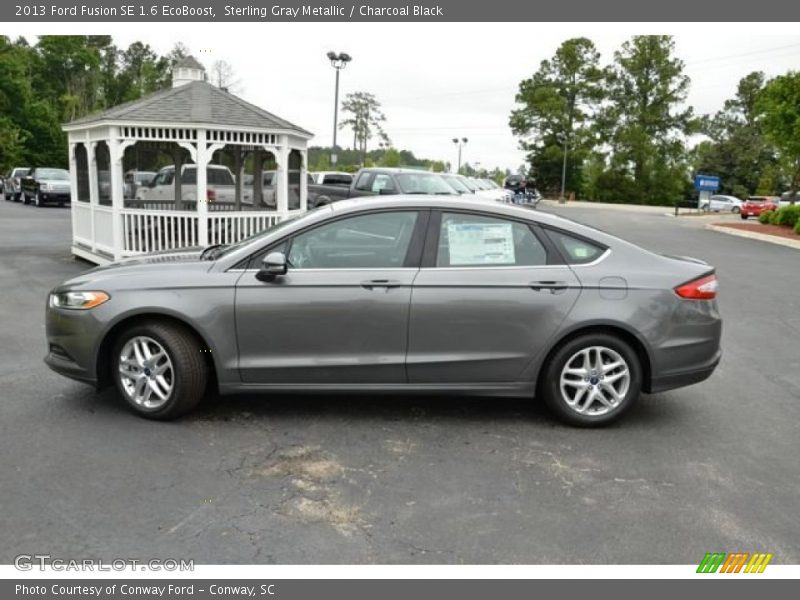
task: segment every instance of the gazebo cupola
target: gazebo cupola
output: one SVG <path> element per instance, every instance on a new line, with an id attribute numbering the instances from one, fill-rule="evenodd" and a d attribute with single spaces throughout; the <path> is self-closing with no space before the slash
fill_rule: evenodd
<path id="1" fill-rule="evenodd" d="M 203 66 L 190 55 L 174 65 L 172 86 L 144 97 L 71 122 L 63 126 L 68 135 L 72 196 L 73 254 L 101 264 L 129 256 L 157 251 L 235 242 L 307 209 L 307 143 L 312 133 L 207 82 Z"/>
<path id="2" fill-rule="evenodd" d="M 178 87 L 196 81 L 206 81 L 206 72 L 204 67 L 192 56 L 187 56 L 176 63 L 172 72 L 172 87 Z"/>

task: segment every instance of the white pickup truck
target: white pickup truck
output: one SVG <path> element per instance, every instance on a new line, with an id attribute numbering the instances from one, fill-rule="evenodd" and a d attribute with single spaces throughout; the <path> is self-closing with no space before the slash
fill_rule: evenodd
<path id="1" fill-rule="evenodd" d="M 174 164 L 161 168 L 149 184 L 139 187 L 136 192 L 136 200 L 162 202 L 175 201 L 175 169 Z M 235 182 L 232 172 L 227 167 L 220 165 L 207 165 L 207 202 L 235 203 Z M 181 166 L 181 201 L 186 202 L 195 202 L 197 198 L 196 182 L 197 178 L 197 170 L 195 165 L 189 164 Z M 242 187 L 242 203 L 252 204 L 252 188 Z"/>

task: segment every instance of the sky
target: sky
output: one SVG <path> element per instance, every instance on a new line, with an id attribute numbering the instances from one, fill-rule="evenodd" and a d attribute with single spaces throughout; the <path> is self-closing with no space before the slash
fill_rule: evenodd
<path id="1" fill-rule="evenodd" d="M 740 78 L 759 69 L 772 76 L 800 68 L 800 36 L 795 24 L 668 24 L 428 23 L 226 23 L 121 25 L 123 24 L 86 24 L 85 33 L 110 33 L 120 47 L 140 39 L 162 55 L 182 41 L 207 68 L 221 58 L 232 65 L 239 80 L 237 95 L 316 134 L 311 145 L 331 145 L 333 125 L 334 71 L 325 55 L 330 50 L 348 52 L 354 59 L 341 73 L 340 98 L 349 92 L 371 91 L 382 104 L 387 119 L 385 129 L 396 148 L 413 150 L 415 156 L 455 163 L 458 157 L 453 137 L 468 137 L 462 161 L 488 169 L 498 167 L 515 171 L 525 159 L 507 125 L 519 81 L 532 75 L 542 60 L 551 57 L 561 42 L 571 37 L 586 36 L 597 45 L 603 65 L 612 61 L 614 51 L 635 33 L 674 33 L 677 54 L 684 62 L 692 83 L 688 101 L 698 114 L 715 113 L 734 92 Z M 33 26 L 20 34 L 78 33 L 79 25 Z M 340 130 L 338 145 L 352 144 L 352 134 Z"/>

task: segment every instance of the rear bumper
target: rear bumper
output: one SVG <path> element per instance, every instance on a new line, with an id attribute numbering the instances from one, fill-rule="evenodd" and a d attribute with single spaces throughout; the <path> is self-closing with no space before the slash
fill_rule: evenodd
<path id="1" fill-rule="evenodd" d="M 722 352 L 719 348 L 712 358 L 707 362 L 694 368 L 672 373 L 667 375 L 652 377 L 647 393 L 657 393 L 691 385 L 701 382 L 709 378 L 721 360 Z"/>

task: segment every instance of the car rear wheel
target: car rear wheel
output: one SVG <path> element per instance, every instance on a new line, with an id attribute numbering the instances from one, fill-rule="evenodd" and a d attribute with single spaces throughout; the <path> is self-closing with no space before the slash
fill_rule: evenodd
<path id="1" fill-rule="evenodd" d="M 736 206 L 735 205 L 732 209 L 733 214 L 740 213 L 740 207 Z"/>
<path id="2" fill-rule="evenodd" d="M 118 390 L 132 410 L 140 416 L 151 419 L 166 420 L 178 417 L 192 410 L 200 401 L 204 394 L 208 377 L 208 370 L 199 345 L 193 336 L 183 328 L 169 324 L 154 322 L 135 326 L 126 331 L 117 341 L 114 349 L 112 371 Z"/>
<path id="3" fill-rule="evenodd" d="M 598 333 L 584 335 L 570 340 L 559 348 L 550 359 L 542 374 L 539 389 L 547 406 L 560 420 L 573 425 L 587 427 L 607 425 L 618 419 L 631 408 L 640 394 L 642 383 L 641 366 L 635 351 L 628 344 L 617 337 L 607 334 Z"/>

